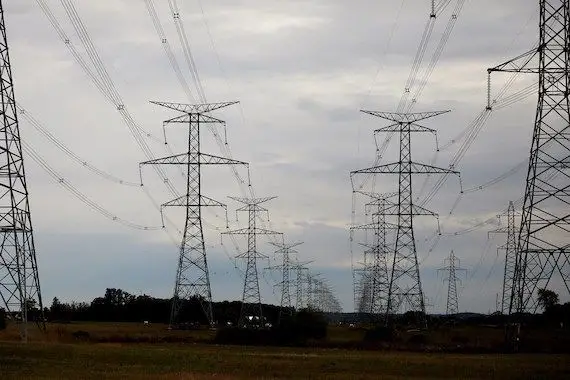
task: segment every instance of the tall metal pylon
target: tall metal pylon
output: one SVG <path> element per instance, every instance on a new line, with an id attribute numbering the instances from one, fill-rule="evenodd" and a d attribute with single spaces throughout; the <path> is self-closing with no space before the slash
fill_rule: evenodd
<path id="1" fill-rule="evenodd" d="M 457 271 L 464 271 L 466 270 L 460 267 L 460 261 L 455 255 L 452 250 L 449 257 L 444 260 L 445 267 L 438 269 L 438 271 L 443 271 L 447 272 L 447 277 L 443 280 L 448 282 L 448 289 L 446 307 L 446 315 L 453 315 L 458 313 L 459 309 L 458 303 L 457 282 L 461 280 L 457 276 Z"/>
<path id="2" fill-rule="evenodd" d="M 390 252 L 390 246 L 387 240 L 387 233 L 389 229 L 396 230 L 397 226 L 386 221 L 386 210 L 388 205 L 395 206 L 389 199 L 397 195 L 396 193 L 380 194 L 368 193 L 367 195 L 373 199 L 364 206 L 372 211 L 372 220 L 376 225 L 376 229 L 374 233 L 375 239 L 373 245 L 369 247 L 373 256 L 371 272 L 370 313 L 376 316 L 387 312 L 388 302 L 388 297 L 390 280 L 388 272 L 388 264 Z"/>
<path id="3" fill-rule="evenodd" d="M 229 197 L 232 199 L 245 205 L 241 208 L 237 209 L 237 211 L 247 212 L 249 217 L 248 227 L 246 228 L 229 231 L 221 233 L 229 235 L 247 235 L 248 247 L 246 252 L 236 257 L 246 259 L 246 267 L 242 299 L 242 303 L 238 325 L 240 327 L 245 327 L 257 325 L 262 326 L 264 325 L 259 284 L 259 276 L 257 264 L 257 259 L 268 257 L 257 251 L 257 235 L 277 235 L 282 233 L 257 227 L 256 220 L 260 212 L 268 212 L 268 210 L 259 205 L 277 197 L 253 198 L 247 198 Z"/>
<path id="4" fill-rule="evenodd" d="M 307 298 L 307 293 L 305 285 L 306 283 L 306 279 L 308 276 L 309 269 L 306 265 L 309 263 L 301 263 L 296 261 L 293 268 L 295 271 L 295 308 L 297 312 L 302 309 L 308 307 Z"/>
<path id="5" fill-rule="evenodd" d="M 282 255 L 282 264 L 277 266 L 270 267 L 269 269 L 280 269 L 282 274 L 282 278 L 280 283 L 281 293 L 280 311 L 279 318 L 284 314 L 287 315 L 292 315 L 293 307 L 291 300 L 291 283 L 290 276 L 293 266 L 291 262 L 291 255 L 299 252 L 293 248 L 303 244 L 303 242 L 287 243 L 272 243 L 271 244 L 278 248 L 274 253 Z"/>
<path id="6" fill-rule="evenodd" d="M 39 325 L 41 329 L 45 330 L 42 299 L 38 271 L 27 185 L 22 150 L 22 146 L 14 90 L 14 86 L 8 46 L 3 4 L 0 0 L 0 30 L 2 35 L 0 41 L 0 88 L 2 104 L 1 112 L 2 122 L 0 127 L 0 295 L 2 302 L 0 306 L 4 306 L 10 318 L 17 318 L 20 323 L 20 335 L 23 342 L 28 340 L 28 321 L 34 319 Z"/>
<path id="7" fill-rule="evenodd" d="M 188 152 L 176 155 L 143 162 L 139 165 L 184 165 L 187 170 L 186 192 L 181 196 L 161 206 L 161 210 L 166 207 L 184 207 L 186 211 L 186 218 L 177 267 L 170 320 L 171 325 L 177 323 L 181 307 L 185 301 L 198 297 L 206 317 L 210 325 L 214 325 L 210 279 L 202 223 L 202 207 L 221 207 L 225 209 L 226 205 L 208 197 L 202 194 L 201 181 L 201 166 L 206 165 L 246 165 L 248 163 L 203 153 L 201 149 L 200 131 L 203 124 L 224 124 L 223 121 L 208 115 L 207 113 L 238 103 L 232 102 L 201 104 L 188 104 L 161 102 L 150 102 L 157 105 L 182 113 L 182 115 L 165 121 L 164 124 L 179 123 L 188 124 L 189 128 L 188 137 Z"/>
<path id="8" fill-rule="evenodd" d="M 388 200 L 398 194 L 396 193 L 382 194 L 359 191 L 357 192 L 372 199 L 365 206 L 366 214 L 370 214 L 371 218 L 371 223 L 352 227 L 351 230 L 371 230 L 373 234 L 373 240 L 371 244 L 360 244 L 367 249 L 364 252 L 364 267 L 357 272 L 362 274 L 360 279 L 365 281 L 359 285 L 360 297 L 361 302 L 358 308 L 359 312 L 377 316 L 386 312 L 388 295 L 389 279 L 387 264 L 390 247 L 387 241 L 387 231 L 397 229 L 396 225 L 387 222 L 385 213 L 387 205 L 395 205 Z M 366 258 L 371 256 L 371 261 Z"/>
<path id="9" fill-rule="evenodd" d="M 506 234 L 507 238 L 505 244 L 502 245 L 497 249 L 505 251 L 505 257 L 504 274 L 500 307 L 500 311 L 504 314 L 508 313 L 510 299 L 512 294 L 513 288 L 514 277 L 517 255 L 516 251 L 517 247 L 517 227 L 515 221 L 515 215 L 514 203 L 510 201 L 506 214 L 498 216 L 506 216 L 507 220 L 507 226 L 490 231 L 490 233 L 499 233 Z"/>
<path id="10" fill-rule="evenodd" d="M 537 289 L 548 287 L 555 273 L 559 274 L 563 286 L 570 295 L 570 102 L 569 78 L 570 73 L 570 0 L 539 0 L 540 15 L 539 28 L 539 47 L 488 70 L 489 74 L 496 71 L 539 74 L 538 102 L 533 133 L 519 235 L 517 245 L 517 256 L 515 268 L 515 283 L 509 306 L 509 313 L 536 312 L 538 308 Z"/>
<path id="11" fill-rule="evenodd" d="M 370 282 L 371 276 L 370 271 L 370 266 L 368 262 L 369 250 L 365 250 L 363 253 L 363 261 L 358 263 L 359 267 L 353 269 L 354 281 L 354 293 L 355 309 L 358 313 L 363 314 L 369 313 L 370 307 Z"/>
<path id="12" fill-rule="evenodd" d="M 413 222 L 414 216 L 423 215 L 438 216 L 434 213 L 413 203 L 412 190 L 412 174 L 460 174 L 453 170 L 441 168 L 419 163 L 412 161 L 411 133 L 418 132 L 437 134 L 435 130 L 416 124 L 418 122 L 449 112 L 445 111 L 414 113 L 393 113 L 373 111 L 361 111 L 363 112 L 395 123 L 379 129 L 374 132 L 399 133 L 400 141 L 400 161 L 351 172 L 351 176 L 362 174 L 398 174 L 398 202 L 394 206 L 386 208 L 384 215 L 397 215 L 397 229 L 394 254 L 392 260 L 386 317 L 387 322 L 391 313 L 397 311 L 395 306 L 402 300 L 402 304 L 407 303 L 410 311 L 420 312 L 418 323 L 421 327 L 426 327 L 424 294 L 422 288 L 414 234 Z"/>

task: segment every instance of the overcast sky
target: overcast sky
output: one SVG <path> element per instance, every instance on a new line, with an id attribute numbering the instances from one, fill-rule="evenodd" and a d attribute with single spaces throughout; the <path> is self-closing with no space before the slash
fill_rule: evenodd
<path id="1" fill-rule="evenodd" d="M 328 280 L 347 312 L 353 309 L 351 250 L 348 229 L 352 219 L 352 190 L 349 172 L 372 165 L 376 153 L 372 131 L 387 124 L 359 112 L 360 108 L 394 112 L 402 94 L 430 12 L 430 1 L 312 0 L 280 1 L 252 0 L 179 1 L 182 17 L 208 102 L 238 100 L 242 103 L 214 115 L 227 120 L 227 138 L 234 159 L 250 162 L 252 182 L 257 196 L 279 196 L 267 204 L 272 218 L 268 227 L 285 233 L 286 240 L 306 242 L 299 249 L 299 260 L 312 261 L 311 268 Z M 55 295 L 64 300 L 88 300 L 103 293 L 106 287 L 118 287 L 132 293 L 171 297 L 183 211 L 169 209 L 166 214 L 177 226 L 164 231 L 141 231 L 113 222 L 81 203 L 27 156 L 26 167 L 44 302 L 49 305 Z M 34 0 L 5 2 L 5 12 L 17 100 L 25 110 L 85 161 L 125 181 L 139 182 L 138 162 L 146 160 L 116 108 L 100 94 Z M 466 1 L 439 61 L 413 111 L 453 110 L 424 124 L 438 130 L 441 147 L 458 136 L 486 106 L 486 70 L 530 49 L 537 40 L 538 2 L 533 0 Z M 177 115 L 150 104 L 149 100 L 189 102 L 165 53 L 143 0 L 74 1 L 78 12 L 124 104 L 138 125 L 157 138 L 145 138 L 156 158 L 185 150 L 184 125 L 167 127 L 168 151 L 163 143 L 162 121 Z M 458 180 L 452 177 L 426 207 L 440 213 L 444 235 L 430 252 L 437 223 L 425 218 L 417 221 L 416 235 L 424 289 L 433 313 L 445 311 L 445 285 L 437 271 L 452 249 L 467 272 L 461 284 L 460 311 L 494 311 L 496 294 L 501 291 L 503 258 L 496 250 L 505 237 L 486 237 L 493 224 L 459 236 L 448 236 L 494 216 L 523 195 L 526 167 L 494 186 L 465 195 L 450 215 L 460 190 Z M 144 188 L 118 184 L 99 177 L 68 158 L 21 116 L 21 135 L 66 181 L 117 217 L 145 226 L 161 226 L 161 217 L 152 202 L 163 203 L 173 198 L 151 168 L 143 168 Z M 531 96 L 510 107 L 494 111 L 459 165 L 465 189 L 480 185 L 510 170 L 528 156 L 537 96 Z M 206 210 L 206 238 L 214 299 L 240 299 L 243 280 L 231 257 L 239 253 L 229 238 L 220 245 L 220 233 L 226 226 L 223 210 Z M 245 227 L 245 214 L 236 222 L 235 203 L 226 196 L 241 196 L 239 185 L 228 167 L 205 168 L 203 193 L 229 204 L 230 227 Z M 189 83 L 190 76 L 166 0 L 154 2 L 168 40 Z M 439 14 L 418 76 L 421 80 L 458 1 L 454 0 Z M 88 57 L 59 0 L 46 1 L 80 55 Z M 413 136 L 414 160 L 428 163 L 434 158 L 435 144 L 431 136 Z M 264 270 L 261 283 L 264 301 L 278 303 L 277 275 Z M 436 164 L 446 168 L 461 145 L 461 140 L 438 153 Z M 203 130 L 203 149 L 214 154 L 223 155 L 209 130 Z M 397 184 L 394 177 L 377 177 L 376 190 L 395 191 Z M 531 84 L 536 78 L 520 76 L 506 95 Z M 272 259 L 259 265 L 275 264 L 273 250 L 261 237 L 260 249 Z M 183 177 L 178 170 L 168 170 L 172 182 L 183 192 Z M 510 76 L 498 74 L 493 77 L 493 90 L 498 92 Z M 384 162 L 397 161 L 396 137 L 387 152 Z M 357 198 L 354 222 L 364 222 L 362 200 Z M 353 262 L 361 260 L 360 247 L 352 245 Z M 423 186 L 423 178 L 414 182 L 416 192 Z M 236 239 L 242 252 L 246 241 Z M 355 242 L 365 238 L 357 233 Z"/>

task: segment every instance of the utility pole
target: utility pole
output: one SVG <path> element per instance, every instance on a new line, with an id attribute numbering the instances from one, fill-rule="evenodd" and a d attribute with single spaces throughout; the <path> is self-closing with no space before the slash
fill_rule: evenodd
<path id="1" fill-rule="evenodd" d="M 247 165 L 247 163 L 235 160 L 207 154 L 201 151 L 200 131 L 203 124 L 224 124 L 223 121 L 206 114 L 237 103 L 233 102 L 189 105 L 190 104 L 160 102 L 151 102 L 157 105 L 182 113 L 182 115 L 165 121 L 164 124 L 179 123 L 188 124 L 189 128 L 188 139 L 188 151 L 185 153 L 143 162 L 139 165 L 184 165 L 187 170 L 186 192 L 181 196 L 161 206 L 161 210 L 166 207 L 184 207 L 186 211 L 186 217 L 184 231 L 179 254 L 170 319 L 171 327 L 177 323 L 182 306 L 187 302 L 196 299 L 200 302 L 209 324 L 214 325 L 210 280 L 202 224 L 202 207 L 221 207 L 225 209 L 226 205 L 203 195 L 201 187 L 201 166 L 206 165 Z"/>
<path id="2" fill-rule="evenodd" d="M 417 113 L 392 113 L 372 111 L 362 111 L 362 112 L 393 122 L 393 124 L 379 129 L 374 132 L 399 133 L 400 141 L 400 154 L 399 161 L 352 172 L 351 176 L 362 174 L 398 174 L 398 202 L 393 206 L 387 206 L 384 214 L 397 216 L 397 228 L 393 260 L 390 270 L 390 281 L 388 293 L 388 302 L 386 310 L 387 323 L 391 313 L 397 311 L 395 306 L 399 303 L 399 300 L 406 301 L 410 311 L 419 312 L 418 326 L 426 327 L 424 294 L 422 288 L 414 234 L 413 222 L 414 216 L 425 215 L 436 216 L 438 215 L 413 203 L 412 190 L 412 174 L 460 174 L 456 171 L 413 162 L 412 157 L 411 133 L 419 132 L 436 134 L 435 130 L 416 124 L 418 122 L 449 112 L 445 111 Z"/>
<path id="3" fill-rule="evenodd" d="M 438 271 L 443 271 L 447 272 L 447 277 L 443 280 L 448 282 L 448 288 L 446 308 L 446 315 L 452 315 L 457 314 L 459 309 L 458 305 L 457 282 L 458 281 L 457 274 L 458 271 L 464 271 L 466 270 L 460 267 L 460 260 L 455 256 L 452 250 L 448 258 L 444 260 L 445 267 L 438 269 Z"/>
<path id="4" fill-rule="evenodd" d="M 269 211 L 259 205 L 277 197 L 253 198 L 247 198 L 229 197 L 232 199 L 245 205 L 236 211 L 247 212 L 249 217 L 249 223 L 247 228 L 229 231 L 221 234 L 236 235 L 246 235 L 248 242 L 248 248 L 246 252 L 236 257 L 246 259 L 246 268 L 242 300 L 242 305 L 238 325 L 240 327 L 249 327 L 258 323 L 260 327 L 264 326 L 259 285 L 259 277 L 257 265 L 257 259 L 267 257 L 257 251 L 257 235 L 276 235 L 281 233 L 257 227 L 256 222 L 259 213 Z"/>
<path id="5" fill-rule="evenodd" d="M 0 46 L 1 71 L 0 75 L 2 108 L 1 109 L 2 122 L 0 126 L 0 212 L 0 292 L 1 306 L 5 306 L 9 318 L 20 320 L 20 337 L 23 342 L 28 341 L 28 321 L 33 320 L 45 331 L 42 298 L 41 294 L 27 186 L 14 90 L 3 5 L 0 0 L 0 29 L 1 33 Z"/>
<path id="6" fill-rule="evenodd" d="M 514 276 L 517 256 L 516 250 L 517 248 L 517 240 L 516 231 L 514 203 L 510 200 L 506 215 L 501 215 L 498 217 L 507 216 L 507 226 L 489 232 L 492 233 L 502 233 L 507 235 L 506 243 L 498 248 L 505 251 L 505 260 L 501 302 L 499 310 L 504 314 L 508 313 L 509 304 L 513 289 Z"/>
<path id="7" fill-rule="evenodd" d="M 539 74 L 539 88 L 537 109 L 532 139 L 520 228 L 517 246 L 513 289 L 509 305 L 509 314 L 528 312 L 535 313 L 538 308 L 537 289 L 548 287 L 554 274 L 559 274 L 564 288 L 570 293 L 570 176 L 567 171 L 570 166 L 570 92 L 569 88 L 570 66 L 570 0 L 539 0 L 540 14 L 538 47 L 507 62 L 488 70 L 489 75 L 493 72 L 510 72 Z"/>
<path id="8" fill-rule="evenodd" d="M 281 319 L 281 315 L 284 314 L 291 316 L 292 314 L 293 308 L 291 300 L 291 287 L 290 274 L 293 266 L 291 263 L 291 254 L 299 253 L 294 248 L 304 243 L 302 242 L 297 242 L 295 243 L 270 243 L 278 248 L 278 250 L 274 252 L 282 255 L 282 265 L 272 267 L 268 269 L 281 269 L 282 273 L 282 280 L 280 284 L 281 289 L 281 293 L 280 314 L 279 319 Z"/>

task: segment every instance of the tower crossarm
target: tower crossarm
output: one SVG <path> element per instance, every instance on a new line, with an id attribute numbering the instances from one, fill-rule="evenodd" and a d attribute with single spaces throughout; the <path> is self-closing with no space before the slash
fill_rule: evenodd
<path id="1" fill-rule="evenodd" d="M 228 231 L 222 233 L 222 235 L 246 235 L 250 234 L 263 235 L 282 235 L 283 233 L 266 229 L 256 227 L 254 228 L 245 228 Z"/>
<path id="2" fill-rule="evenodd" d="M 351 230 L 375 230 L 379 227 L 377 223 L 368 223 L 370 224 L 365 224 L 353 226 L 350 227 Z M 395 224 L 386 222 L 387 223 L 384 223 L 386 229 L 392 229 L 397 230 L 399 225 Z"/>
<path id="3" fill-rule="evenodd" d="M 201 153 L 199 157 L 200 157 L 200 159 L 199 163 L 202 165 L 249 165 L 247 162 L 236 160 L 208 154 Z"/>
<path id="4" fill-rule="evenodd" d="M 206 207 L 221 207 L 226 208 L 228 206 L 218 201 L 203 195 L 197 196 L 189 196 L 183 195 L 171 201 L 165 203 L 160 206 L 163 207 L 199 207 L 199 206 Z"/>
<path id="5" fill-rule="evenodd" d="M 239 259 L 249 259 L 253 258 L 257 259 L 260 258 L 264 259 L 268 258 L 268 256 L 257 251 L 246 251 L 248 252 L 244 252 L 237 255 L 235 257 Z"/>
<path id="6" fill-rule="evenodd" d="M 185 114 L 167 120 L 163 122 L 164 125 L 168 124 L 179 123 L 186 123 L 184 124 L 193 123 L 197 123 L 222 124 L 226 125 L 226 122 L 222 120 L 208 115 L 197 113 L 191 113 L 189 114 Z"/>
<path id="7" fill-rule="evenodd" d="M 396 113 L 376 111 L 361 110 L 361 112 L 400 124 L 401 123 L 412 123 L 427 119 L 450 112 L 450 110 L 438 111 L 430 112 L 408 113 Z"/>
<path id="8" fill-rule="evenodd" d="M 219 109 L 223 108 L 239 103 L 238 101 L 226 102 L 212 103 L 194 104 L 190 104 L 169 102 L 151 101 L 151 103 L 167 108 L 184 113 L 191 114 L 198 114 L 207 113 Z"/>
<path id="9" fill-rule="evenodd" d="M 238 202 L 242 203 L 246 205 L 258 205 L 274 199 L 278 197 L 274 196 L 266 197 L 255 198 L 252 198 L 234 197 L 230 196 L 229 198 Z"/>
<path id="10" fill-rule="evenodd" d="M 494 67 L 488 69 L 488 73 L 495 72 L 503 72 L 526 73 L 538 73 L 539 69 L 537 68 L 529 67 L 529 65 L 535 57 L 539 54 L 541 47 L 536 48 L 522 54 L 508 61 Z"/>
<path id="11" fill-rule="evenodd" d="M 287 243 L 289 244 L 283 243 L 279 243 L 272 242 L 268 243 L 270 244 L 278 248 L 280 248 L 274 252 L 277 253 L 298 253 L 298 251 L 294 249 L 296 247 L 304 243 L 303 242 Z"/>
<path id="12" fill-rule="evenodd" d="M 402 164 L 398 162 L 371 167 L 351 172 L 351 176 L 359 174 L 400 174 L 401 170 Z M 409 166 L 410 166 L 411 173 L 418 174 L 459 174 L 459 172 L 451 169 L 447 169 L 424 164 L 421 163 L 411 162 Z"/>
<path id="13" fill-rule="evenodd" d="M 383 193 L 369 192 L 364 191 L 360 190 L 355 190 L 354 192 L 359 194 L 364 195 L 374 200 L 372 201 L 375 202 L 384 201 L 386 200 L 394 197 L 398 195 L 398 192 Z"/>
<path id="14" fill-rule="evenodd" d="M 186 165 L 191 164 L 198 165 L 248 165 L 248 163 L 241 161 L 203 153 L 185 153 L 151 160 L 140 163 L 140 165 Z"/>
<path id="15" fill-rule="evenodd" d="M 405 132 L 423 132 L 435 134 L 438 132 L 434 129 L 429 128 L 413 123 L 397 123 L 385 127 L 379 128 L 374 131 L 375 134 L 380 133 L 384 133 Z"/>
<path id="16" fill-rule="evenodd" d="M 422 216 L 428 216 L 439 217 L 439 214 L 438 214 L 423 207 L 413 204 L 411 208 L 408 213 L 405 213 L 397 203 L 392 205 L 387 205 L 383 213 L 385 215 L 399 215 Z"/>

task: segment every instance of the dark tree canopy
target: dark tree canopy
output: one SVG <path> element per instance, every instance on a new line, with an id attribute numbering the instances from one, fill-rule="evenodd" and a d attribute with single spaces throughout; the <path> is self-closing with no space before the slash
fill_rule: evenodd
<path id="1" fill-rule="evenodd" d="M 553 308 L 554 306 L 559 304 L 559 298 L 558 294 L 551 290 L 549 290 L 544 288 L 538 290 L 538 302 L 545 312 Z"/>

